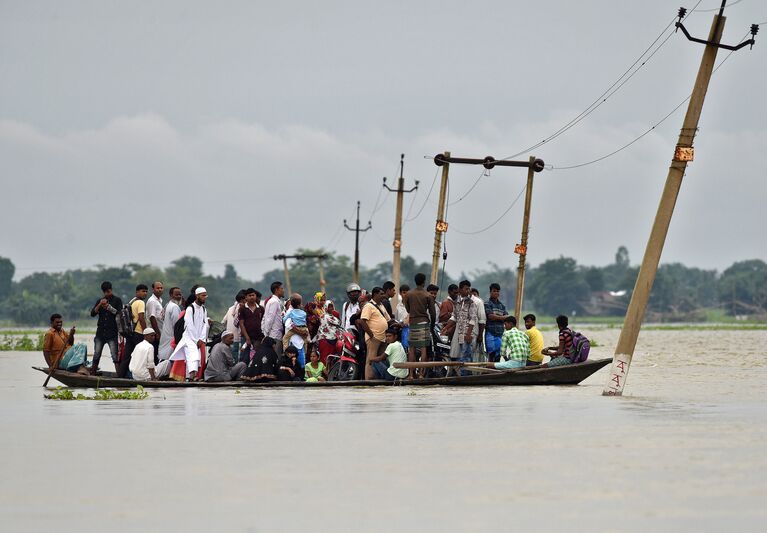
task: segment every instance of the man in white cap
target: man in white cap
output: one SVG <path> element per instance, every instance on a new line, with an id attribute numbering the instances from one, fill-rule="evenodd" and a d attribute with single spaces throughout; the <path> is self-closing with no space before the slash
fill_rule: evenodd
<path id="1" fill-rule="evenodd" d="M 156 379 L 154 357 L 154 343 L 157 337 L 154 328 L 148 327 L 143 330 L 143 340 L 135 347 L 130 359 L 129 369 L 135 381 L 147 381 Z"/>
<path id="2" fill-rule="evenodd" d="M 235 362 L 232 355 L 231 346 L 233 344 L 234 334 L 232 331 L 228 330 L 221 334 L 221 342 L 213 346 L 205 368 L 204 375 L 205 381 L 218 382 L 234 381 L 239 380 L 246 368 L 245 362 Z"/>
<path id="3" fill-rule="evenodd" d="M 356 283 L 352 283 L 347 286 L 346 291 L 348 299 L 342 307 L 341 316 L 341 323 L 344 330 L 348 330 L 354 326 L 350 320 L 352 316 L 360 311 L 360 305 L 359 300 L 361 293 L 361 287 Z"/>
<path id="4" fill-rule="evenodd" d="M 186 378 L 193 381 L 197 379 L 198 370 L 204 370 L 204 354 L 209 324 L 205 302 L 208 294 L 204 287 L 198 287 L 195 291 L 195 301 L 186 308 L 184 319 L 184 332 L 180 340 L 170 358 L 171 361 L 184 361 Z M 176 379 L 176 364 L 171 370 L 171 377 Z"/>

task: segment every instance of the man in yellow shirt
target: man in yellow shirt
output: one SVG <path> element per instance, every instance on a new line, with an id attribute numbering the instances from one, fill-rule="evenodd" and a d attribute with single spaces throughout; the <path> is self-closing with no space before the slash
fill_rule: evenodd
<path id="1" fill-rule="evenodd" d="M 145 301 L 148 291 L 148 287 L 144 284 L 140 284 L 136 286 L 135 296 L 129 303 L 131 311 L 131 319 L 135 324 L 133 334 L 125 338 L 125 342 L 124 355 L 118 368 L 117 377 L 127 377 L 132 353 L 135 347 L 144 340 L 143 332 L 147 325 L 145 314 Z"/>
<path id="2" fill-rule="evenodd" d="M 544 345 L 544 341 L 542 333 L 536 328 L 536 316 L 532 314 L 529 314 L 524 317 L 526 331 L 525 332 L 529 339 L 530 343 L 530 356 L 527 363 L 527 366 L 535 366 L 540 365 L 543 361 L 543 356 L 542 352 Z"/>

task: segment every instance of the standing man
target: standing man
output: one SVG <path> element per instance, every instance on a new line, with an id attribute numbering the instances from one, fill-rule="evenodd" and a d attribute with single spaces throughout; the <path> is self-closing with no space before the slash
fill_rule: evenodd
<path id="1" fill-rule="evenodd" d="M 168 360 L 172 352 L 171 342 L 174 337 L 174 327 L 179 318 L 183 301 L 182 290 L 178 287 L 172 287 L 169 291 L 169 300 L 163 312 L 163 323 L 159 341 L 158 356 L 160 361 Z"/>
<path id="2" fill-rule="evenodd" d="M 451 359 L 463 362 L 472 362 L 473 345 L 476 339 L 476 332 L 478 321 L 478 317 L 477 306 L 472 298 L 470 291 L 471 285 L 468 280 L 464 280 L 459 283 L 459 294 L 458 299 L 455 303 L 453 313 L 448 322 L 454 324 L 454 332 L 451 344 L 451 350 L 450 355 Z M 462 375 L 466 375 L 466 371 L 461 370 Z"/>
<path id="3" fill-rule="evenodd" d="M 371 294 L 371 300 L 365 304 L 361 314 L 359 322 L 360 326 L 366 334 L 366 338 L 367 356 L 365 368 L 365 379 L 368 380 L 374 379 L 374 374 L 371 357 L 378 358 L 384 350 L 385 344 L 385 333 L 388 328 L 391 318 L 382 303 L 384 299 L 384 290 L 380 287 L 374 287 Z"/>
<path id="4" fill-rule="evenodd" d="M 278 354 L 282 353 L 282 339 L 284 332 L 283 319 L 282 321 L 283 306 L 282 299 L 284 296 L 284 288 L 282 282 L 276 281 L 270 285 L 271 294 L 265 302 L 261 327 L 263 335 L 270 338 L 274 341 L 274 348 Z"/>
<path id="5" fill-rule="evenodd" d="M 122 303 L 121 299 L 113 294 L 113 290 L 111 282 L 105 280 L 101 285 L 103 297 L 96 302 L 90 313 L 91 317 L 98 316 L 97 327 L 96 334 L 94 338 L 94 353 L 91 374 L 96 375 L 98 369 L 104 346 L 108 345 L 115 369 L 117 372 L 119 365 L 117 341 L 118 340 L 117 315 L 122 308 Z"/>
<path id="6" fill-rule="evenodd" d="M 529 339 L 530 345 L 530 356 L 527 363 L 527 366 L 536 366 L 542 364 L 543 360 L 543 355 L 542 351 L 544 347 L 544 341 L 543 336 L 536 326 L 536 316 L 533 314 L 524 315 L 524 321 L 526 330 L 525 332 Z"/>
<path id="7" fill-rule="evenodd" d="M 439 317 L 440 311 L 440 304 L 437 300 L 438 295 L 439 291 L 439 287 L 434 284 L 429 284 L 426 289 L 426 290 L 432 297 L 434 301 L 435 305 L 434 304 L 435 312 L 435 317 Z"/>
<path id="8" fill-rule="evenodd" d="M 147 296 L 148 288 L 145 284 L 138 284 L 136 287 L 135 297 L 129 303 L 131 315 L 131 319 L 134 326 L 132 333 L 125 339 L 124 357 L 120 362 L 117 377 L 124 378 L 128 375 L 131 355 L 134 349 L 139 343 L 143 341 L 143 331 L 147 326 L 147 322 L 145 316 L 145 304 L 144 300 Z"/>
<path id="9" fill-rule="evenodd" d="M 477 335 L 475 340 L 474 353 L 479 354 L 484 354 L 485 352 L 483 345 L 484 339 L 484 333 L 487 321 L 485 309 L 483 300 L 479 297 L 479 292 L 476 288 L 472 288 L 471 291 L 472 299 L 477 307 L 478 321 L 478 328 Z"/>
<path id="10" fill-rule="evenodd" d="M 157 358 L 159 346 L 160 334 L 162 330 L 164 314 L 162 298 L 164 290 L 163 284 L 159 281 L 152 282 L 152 294 L 146 302 L 146 315 L 148 318 L 148 323 L 155 332 L 153 344 L 154 348 L 154 356 L 157 362 Z"/>
<path id="11" fill-rule="evenodd" d="M 240 357 L 241 337 L 241 333 L 239 325 L 239 311 L 245 299 L 245 290 L 241 290 L 236 294 L 234 304 L 229 308 L 222 319 L 225 329 L 225 331 L 230 331 L 233 335 L 233 339 L 230 347 L 234 360 L 238 361 Z"/>
<path id="12" fill-rule="evenodd" d="M 241 334 L 245 342 L 242 351 L 248 351 L 248 361 L 251 348 L 254 352 L 264 337 L 262 329 L 262 322 L 264 315 L 264 311 L 258 302 L 258 292 L 252 288 L 248 288 L 245 292 L 245 305 L 241 306 L 238 313 L 239 323 Z"/>
<path id="13" fill-rule="evenodd" d="M 185 309 L 184 321 L 185 327 L 183 335 L 176 348 L 169 359 L 175 362 L 171 371 L 171 377 L 177 379 L 185 377 L 193 381 L 197 379 L 198 370 L 205 365 L 205 345 L 208 329 L 208 318 L 205 303 L 208 294 L 204 287 L 198 287 L 195 291 L 195 301 Z M 182 364 L 179 363 L 185 363 L 181 372 Z"/>
<path id="14" fill-rule="evenodd" d="M 507 311 L 505 306 L 499 299 L 501 287 L 498 283 L 492 283 L 489 287 L 489 300 L 483 304 L 486 316 L 485 346 L 489 362 L 495 362 L 499 361 L 502 337 L 504 333 L 504 321 L 507 317 Z"/>
<path id="15" fill-rule="evenodd" d="M 450 335 L 450 330 L 446 331 L 450 318 L 453 314 L 455 304 L 458 298 L 459 290 L 458 286 L 455 284 L 450 284 L 448 287 L 448 296 L 440 305 L 438 320 L 441 327 L 443 335 Z"/>
<path id="16" fill-rule="evenodd" d="M 433 297 L 424 288 L 426 277 L 424 273 L 417 273 L 414 279 L 416 286 L 414 290 L 407 292 L 403 298 L 405 307 L 409 315 L 409 324 L 410 328 L 408 342 L 408 361 L 416 362 L 416 350 L 418 350 L 420 361 L 424 362 L 428 360 L 427 348 L 431 345 L 431 328 L 436 323 L 435 305 Z M 416 373 L 412 369 L 409 377 L 414 377 Z"/>
<path id="17" fill-rule="evenodd" d="M 396 289 L 395 285 L 393 281 L 386 281 L 382 286 L 384 293 L 384 297 L 382 301 L 382 304 L 389 314 L 390 318 L 395 316 L 395 314 L 391 304 L 391 299 L 396 295 Z"/>
<path id="18" fill-rule="evenodd" d="M 348 330 L 355 327 L 351 321 L 351 317 L 360 311 L 360 305 L 359 301 L 361 293 L 361 287 L 355 283 L 351 283 L 346 287 L 346 291 L 348 300 L 342 305 L 341 319 L 341 323 L 344 330 Z"/>

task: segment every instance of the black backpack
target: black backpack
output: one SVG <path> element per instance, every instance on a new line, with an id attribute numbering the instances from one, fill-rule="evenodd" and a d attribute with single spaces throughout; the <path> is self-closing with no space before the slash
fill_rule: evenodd
<path id="1" fill-rule="evenodd" d="M 174 335 L 174 339 L 177 345 L 179 343 L 183 335 L 185 328 L 185 323 L 184 318 L 186 311 L 186 309 L 179 314 L 179 317 L 175 323 L 173 329 Z M 194 315 L 194 308 L 191 309 Z"/>
<path id="2" fill-rule="evenodd" d="M 135 322 L 133 321 L 131 304 L 138 298 L 135 297 L 129 301 L 127 305 L 124 305 L 118 313 L 116 319 L 119 334 L 127 338 L 135 329 Z"/>

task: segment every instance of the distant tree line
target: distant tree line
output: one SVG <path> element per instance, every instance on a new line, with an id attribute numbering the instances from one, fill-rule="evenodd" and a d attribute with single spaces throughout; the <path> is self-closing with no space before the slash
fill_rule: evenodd
<path id="1" fill-rule="evenodd" d="M 62 313 L 68 322 L 90 320 L 89 311 L 100 296 L 99 286 L 103 280 L 111 280 L 116 294 L 127 302 L 134 294 L 136 284 L 163 281 L 166 291 L 173 286 L 180 286 L 186 295 L 193 284 L 203 284 L 209 291 L 208 307 L 213 317 L 223 315 L 239 289 L 253 287 L 267 296 L 270 282 L 285 279 L 281 268 L 266 272 L 260 280 L 246 280 L 239 275 L 233 265 L 226 265 L 222 276 L 212 276 L 203 272 L 203 263 L 198 257 L 183 256 L 164 269 L 147 264 L 132 263 L 117 267 L 100 266 L 93 269 L 78 269 L 57 273 L 37 272 L 14 282 L 15 267 L 10 259 L 0 257 L 0 319 L 19 325 L 45 325 L 52 312 Z M 649 302 L 648 319 L 664 321 L 683 320 L 687 321 L 704 320 L 709 309 L 731 316 L 767 317 L 767 263 L 757 258 L 735 263 L 724 271 L 704 270 L 675 263 L 660 265 Z M 578 265 L 575 259 L 564 257 L 548 260 L 527 272 L 524 310 L 549 315 L 621 316 L 625 313 L 638 272 L 638 266 L 631 266 L 626 247 L 619 247 L 613 263 L 602 267 Z M 468 278 L 485 299 L 490 283 L 497 282 L 502 286 L 502 300 L 513 309 L 516 289 L 516 266 L 502 266 L 490 263 L 487 268 L 463 273 L 456 278 L 441 272 L 440 281 L 443 296 L 448 285 Z M 348 256 L 329 253 L 323 264 L 328 297 L 340 303 L 345 297 L 345 288 L 352 279 L 352 262 Z M 301 293 L 306 301 L 320 288 L 319 267 L 316 259 L 291 262 L 290 277 L 293 291 Z M 360 281 L 363 288 L 369 289 L 391 278 L 391 262 L 383 262 L 371 268 L 361 267 Z M 430 266 L 406 255 L 401 262 L 401 282 L 411 284 L 416 272 L 430 273 Z M 302 249 L 297 254 L 316 254 L 324 251 Z"/>

